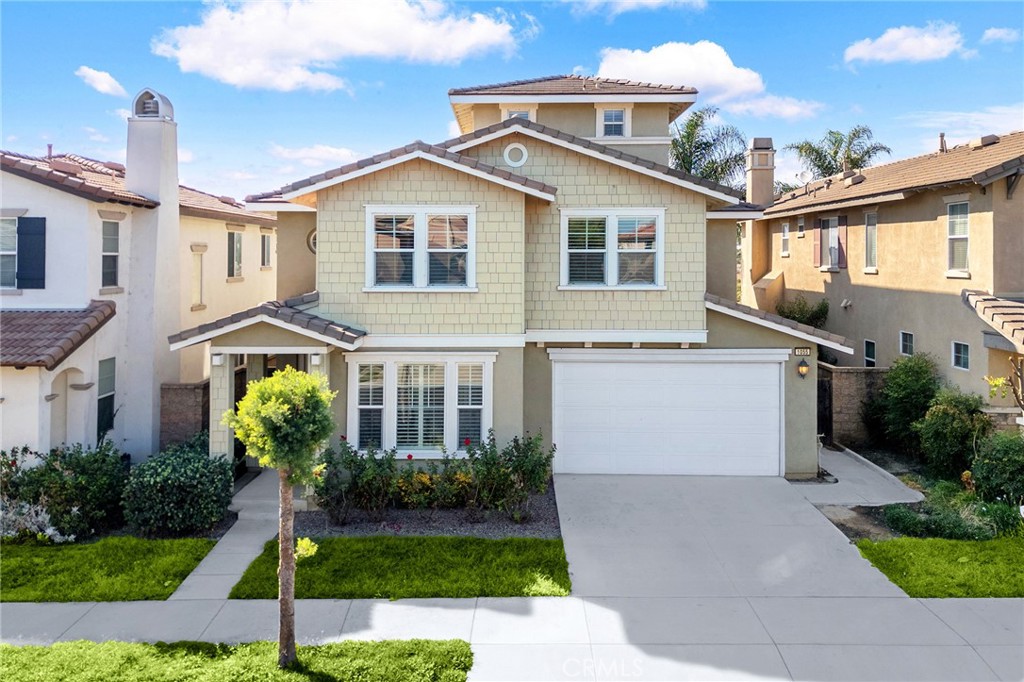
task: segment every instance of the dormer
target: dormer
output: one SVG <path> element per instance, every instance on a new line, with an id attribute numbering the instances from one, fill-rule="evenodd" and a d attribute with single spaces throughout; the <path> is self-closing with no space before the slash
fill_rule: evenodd
<path id="1" fill-rule="evenodd" d="M 694 88 L 653 84 L 633 81 L 568 75 L 449 90 L 449 98 L 462 135 L 514 117 L 524 118 L 549 127 L 662 163 L 666 163 L 671 139 L 670 124 L 694 102 L 697 92 Z"/>

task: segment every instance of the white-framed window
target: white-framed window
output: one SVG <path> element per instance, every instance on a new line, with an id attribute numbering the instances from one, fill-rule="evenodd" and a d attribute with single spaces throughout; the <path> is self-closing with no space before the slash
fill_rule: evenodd
<path id="1" fill-rule="evenodd" d="M 821 219 L 820 242 L 820 257 L 821 267 L 826 268 L 835 268 L 839 267 L 839 221 L 838 217 L 835 216 Z"/>
<path id="2" fill-rule="evenodd" d="M 261 251 L 260 266 L 266 268 L 271 267 L 272 246 L 270 234 L 265 234 L 261 233 L 260 236 Z"/>
<path id="3" fill-rule="evenodd" d="M 874 340 L 864 339 L 864 366 L 870 368 L 876 366 L 876 344 Z"/>
<path id="4" fill-rule="evenodd" d="M 947 204 L 948 246 L 948 270 L 955 271 L 968 271 L 969 242 L 969 202 L 958 202 Z"/>
<path id="5" fill-rule="evenodd" d="M 802 215 L 796 218 L 797 238 L 803 238 L 805 233 L 805 219 Z"/>
<path id="6" fill-rule="evenodd" d="M 242 277 L 242 242 L 243 232 L 229 231 L 227 234 L 227 274 L 228 278 Z"/>
<path id="7" fill-rule="evenodd" d="M 517 103 L 515 104 L 499 104 L 501 120 L 506 120 L 515 118 L 519 118 L 536 122 L 538 105 L 536 103 L 530 104 Z"/>
<path id="8" fill-rule="evenodd" d="M 507 119 L 518 118 L 529 120 L 530 118 L 530 112 L 527 110 L 509 110 L 506 117 Z"/>
<path id="9" fill-rule="evenodd" d="M 102 439 L 106 433 L 113 429 L 115 412 L 116 372 L 116 358 L 109 358 L 99 361 L 97 379 L 97 440 Z"/>
<path id="10" fill-rule="evenodd" d="M 473 290 L 475 286 L 475 206 L 368 206 L 366 216 L 366 287 L 373 289 Z"/>
<path id="11" fill-rule="evenodd" d="M 868 269 L 877 269 L 877 213 L 873 212 L 865 213 L 865 262 L 864 267 Z"/>
<path id="12" fill-rule="evenodd" d="M 968 344 L 960 342 L 954 341 L 951 348 L 951 363 L 953 367 L 963 370 L 970 370 L 970 349 Z"/>
<path id="13" fill-rule="evenodd" d="M 119 276 L 119 222 L 103 220 L 102 225 L 102 258 L 101 287 L 117 287 Z"/>
<path id="14" fill-rule="evenodd" d="M 914 353 L 914 334 L 906 331 L 899 331 L 899 346 L 900 354 L 904 356 L 912 356 Z"/>
<path id="15" fill-rule="evenodd" d="M 632 106 L 628 104 L 596 104 L 596 137 L 601 138 L 627 138 L 632 136 L 631 126 L 632 122 Z"/>
<path id="16" fill-rule="evenodd" d="M 17 280 L 17 218 L 1 218 L 0 223 L 0 288 L 16 288 Z"/>
<path id="17" fill-rule="evenodd" d="M 493 366 L 497 353 L 354 353 L 345 355 L 349 366 L 349 398 L 348 419 L 349 439 L 358 449 L 373 446 L 388 449 L 397 447 L 402 455 L 411 454 L 421 457 L 435 457 L 442 446 L 450 452 L 463 451 L 467 441 L 478 445 L 492 426 L 492 400 Z"/>
<path id="18" fill-rule="evenodd" d="M 789 222 L 782 223 L 781 244 L 781 257 L 789 257 L 790 237 L 790 226 Z"/>
<path id="19" fill-rule="evenodd" d="M 567 288 L 612 287 L 662 287 L 664 283 L 664 208 L 631 209 L 564 209 L 561 213 L 561 270 L 560 285 Z"/>

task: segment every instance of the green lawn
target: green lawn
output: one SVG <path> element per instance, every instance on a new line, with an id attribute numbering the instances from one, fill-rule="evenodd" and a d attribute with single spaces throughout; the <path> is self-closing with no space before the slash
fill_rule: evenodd
<path id="1" fill-rule="evenodd" d="M 93 543 L 72 545 L 49 545 L 45 546 L 4 544 L 0 550 L 0 601 L 13 602 L 123 601 L 130 600 L 163 600 L 170 596 L 215 544 L 214 540 L 198 539 L 151 540 L 130 537 L 108 537 Z"/>
<path id="2" fill-rule="evenodd" d="M 314 680 L 318 681 L 391 682 L 396 680 L 424 682 L 450 682 L 465 681 L 473 659 L 469 644 L 462 640 L 439 641 L 421 640 L 381 642 L 347 642 L 298 648 L 299 665 L 295 670 L 283 671 L 277 669 L 277 643 L 259 642 L 234 646 L 191 642 L 149 644 L 114 642 L 95 643 L 81 641 L 55 644 L 49 647 L 0 645 L 0 677 L 7 682 L 49 681 L 74 679 L 78 682 L 176 682 L 180 680 L 212 682 Z"/>
<path id="3" fill-rule="evenodd" d="M 500 596 L 566 596 L 571 586 L 562 540 L 517 538 L 495 540 L 467 537 L 376 537 L 318 539 L 319 549 L 315 555 L 300 562 L 296 574 L 296 598 L 403 598 Z M 275 539 L 267 543 L 264 551 L 250 566 L 229 595 L 236 599 L 271 599 L 277 597 L 277 543 Z"/>
<path id="4" fill-rule="evenodd" d="M 971 597 L 1024 597 L 1024 537 L 1002 537 L 984 541 L 908 538 L 900 538 L 878 542 L 863 540 L 857 544 L 862 554 L 910 596 L 922 598 Z"/>

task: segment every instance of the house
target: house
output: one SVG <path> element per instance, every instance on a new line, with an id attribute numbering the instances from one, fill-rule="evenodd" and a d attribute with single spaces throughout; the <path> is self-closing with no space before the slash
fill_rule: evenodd
<path id="1" fill-rule="evenodd" d="M 325 375 L 338 395 L 334 402 L 337 434 L 362 447 L 373 443 L 419 459 L 436 457 L 441 446 L 454 453 L 493 430 L 499 442 L 527 432 L 541 432 L 558 447 L 553 468 L 564 473 L 713 474 L 811 477 L 818 471 L 813 358 L 819 346 L 848 353 L 844 339 L 735 303 L 736 222 L 762 216 L 738 191 L 668 167 L 669 123 L 696 100 L 694 89 L 576 76 L 560 76 L 449 91 L 462 136 L 437 144 L 417 142 L 250 197 L 250 206 L 291 203 L 315 210 L 316 290 L 290 299 L 265 303 L 169 336 L 172 350 L 207 344 L 212 355 L 210 423 L 215 426 L 237 398 L 230 377 L 241 356 L 252 378 L 288 364 Z M 232 439 L 229 428 L 212 426 L 211 454 L 227 453 Z M 749 173 L 755 185 L 768 181 L 773 159 L 757 156 Z"/>
<path id="2" fill-rule="evenodd" d="M 1016 192 L 1024 163 L 1024 132 L 988 136 L 963 145 L 912 158 L 900 160 L 819 180 L 775 198 L 764 211 L 764 218 L 753 223 L 743 244 L 742 302 L 772 312 L 780 301 L 802 296 L 812 303 L 826 297 L 831 305 L 825 328 L 852 340 L 855 355 L 835 358 L 842 365 L 887 367 L 900 357 L 926 352 L 934 356 L 944 379 L 966 391 L 989 396 L 985 376 L 1006 376 L 1010 371 L 1009 358 L 1024 353 L 1024 318 L 1020 301 L 1024 300 L 1024 192 Z M 994 405 L 1010 405 L 1009 399 L 995 398 Z"/>
<path id="3" fill-rule="evenodd" d="M 201 383 L 208 374 L 209 354 L 198 348 L 176 354 L 167 349 L 166 336 L 182 327 L 213 320 L 240 308 L 276 296 L 274 218 L 249 211 L 235 201 L 178 185 L 177 124 L 169 99 L 147 88 L 134 99 L 132 114 L 127 122 L 127 163 L 101 162 L 68 153 L 37 158 L 9 152 L 1 153 L 3 179 L 0 212 L 0 449 L 27 445 L 42 452 L 62 443 L 94 444 L 102 434 L 138 458 L 158 451 L 161 428 L 162 386 Z"/>

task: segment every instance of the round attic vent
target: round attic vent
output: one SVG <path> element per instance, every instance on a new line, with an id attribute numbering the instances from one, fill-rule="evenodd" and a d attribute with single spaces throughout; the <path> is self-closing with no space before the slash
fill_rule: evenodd
<path id="1" fill-rule="evenodd" d="M 504 148 L 503 155 L 503 159 L 507 165 L 514 168 L 518 168 L 524 165 L 528 159 L 528 152 L 525 146 L 520 143 L 511 143 Z"/>

